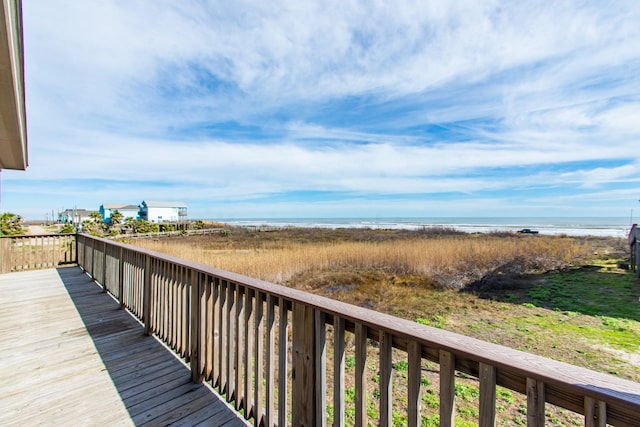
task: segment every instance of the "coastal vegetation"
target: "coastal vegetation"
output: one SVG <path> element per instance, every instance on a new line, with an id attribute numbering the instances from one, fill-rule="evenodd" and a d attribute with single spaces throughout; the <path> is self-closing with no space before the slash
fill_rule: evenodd
<path id="1" fill-rule="evenodd" d="M 640 299 L 640 280 L 623 266 L 628 251 L 625 239 L 611 238 L 529 235 L 510 233 L 466 234 L 447 229 L 393 230 L 345 229 L 271 229 L 265 231 L 226 227 L 216 233 L 203 236 L 180 236 L 150 239 L 132 239 L 130 243 L 219 268 L 293 287 L 395 315 L 437 328 L 441 328 L 635 381 L 640 381 Z M 456 393 L 458 397 L 457 425 L 472 425 L 477 416 L 478 383 L 474 378 L 459 378 Z M 504 426 L 526 423 L 526 401 L 507 390 L 498 390 L 498 412 Z M 438 411 L 438 367 L 424 365 L 423 370 L 424 406 Z M 547 413 L 548 421 L 554 425 L 573 425 L 578 420 L 568 412 L 549 406 Z M 406 378 L 406 360 L 399 354 L 394 360 L 395 377 L 400 391 Z M 372 416 L 376 411 L 376 362 L 371 362 L 369 375 L 373 378 L 370 391 Z M 424 425 L 437 425 L 437 416 L 423 418 Z M 395 406 L 401 412 L 404 397 L 399 393 Z M 352 370 L 350 355 L 346 361 L 347 371 Z M 397 426 L 407 420 L 396 419 Z"/>
<path id="2" fill-rule="evenodd" d="M 0 214 L 0 236 L 20 235 L 25 233 L 25 230 L 22 225 L 22 217 L 16 214 L 8 212 Z"/>

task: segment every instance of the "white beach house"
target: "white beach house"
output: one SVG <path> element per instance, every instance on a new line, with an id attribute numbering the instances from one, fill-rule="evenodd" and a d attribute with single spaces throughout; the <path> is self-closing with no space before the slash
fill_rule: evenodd
<path id="1" fill-rule="evenodd" d="M 143 201 L 140 206 L 140 217 L 150 222 L 158 223 L 165 222 L 175 222 L 187 220 L 187 206 L 185 203 L 172 201 Z"/>
<path id="2" fill-rule="evenodd" d="M 87 220 L 91 220 L 91 216 L 95 211 L 88 210 L 84 209 L 79 209 L 67 209 L 63 211 L 58 213 L 58 218 L 59 222 L 79 226 L 83 221 Z"/>

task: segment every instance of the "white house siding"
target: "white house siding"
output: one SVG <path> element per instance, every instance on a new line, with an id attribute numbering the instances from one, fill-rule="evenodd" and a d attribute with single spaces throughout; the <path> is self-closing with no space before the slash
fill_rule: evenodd
<path id="1" fill-rule="evenodd" d="M 147 213 L 148 221 L 153 222 L 175 222 L 180 219 L 176 208 L 161 208 L 149 207 Z"/>
<path id="2" fill-rule="evenodd" d="M 143 201 L 140 207 L 140 216 L 150 222 L 176 222 L 186 219 L 187 208 L 186 204 L 179 202 L 161 202 Z"/>

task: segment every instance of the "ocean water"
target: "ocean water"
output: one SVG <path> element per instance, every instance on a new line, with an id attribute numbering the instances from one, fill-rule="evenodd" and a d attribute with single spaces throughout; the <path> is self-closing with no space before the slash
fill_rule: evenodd
<path id="1" fill-rule="evenodd" d="M 484 233 L 500 231 L 515 232 L 524 228 L 535 230 L 541 234 L 554 235 L 587 236 L 609 236 L 627 238 L 631 225 L 631 219 L 619 217 L 479 217 L 426 217 L 424 218 L 288 218 L 214 219 L 218 221 L 237 226 L 280 226 L 334 228 L 408 229 L 416 229 L 434 227 L 446 227 L 469 233 L 478 232 Z"/>

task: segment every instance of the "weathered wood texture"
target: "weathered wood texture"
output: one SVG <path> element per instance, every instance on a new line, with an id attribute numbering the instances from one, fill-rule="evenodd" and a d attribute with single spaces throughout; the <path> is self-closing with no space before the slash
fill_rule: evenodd
<path id="1" fill-rule="evenodd" d="M 416 323 L 315 295 L 138 248 L 85 235 L 78 235 L 78 261 L 81 267 L 108 289 L 120 289 L 120 302 L 147 324 L 147 328 L 183 357 L 194 359 L 195 378 L 207 381 L 257 426 L 277 418 L 280 424 L 326 425 L 326 402 L 318 402 L 327 391 L 326 364 L 327 340 L 334 339 L 333 371 L 333 418 L 337 426 L 345 422 L 344 358 L 347 335 L 355 337 L 351 344 L 355 353 L 355 424 L 366 425 L 368 421 L 367 385 L 370 380 L 365 369 L 369 350 L 380 349 L 382 392 L 379 425 L 389 424 L 389 394 L 391 377 L 388 346 L 407 357 L 409 367 L 407 416 L 410 424 L 420 425 L 422 416 L 420 372 L 425 363 L 442 364 L 442 424 L 451 424 L 455 408 L 454 396 L 456 372 L 477 378 L 480 383 L 479 425 L 494 425 L 496 417 L 496 386 L 504 387 L 528 397 L 529 423 L 543 425 L 544 403 L 560 406 L 588 418 L 590 423 L 596 410 L 599 423 L 626 426 L 640 426 L 640 384 Z M 107 262 L 104 253 L 121 253 L 119 262 Z M 278 331 L 278 345 L 270 345 L 274 329 Z M 125 271 L 104 272 L 105 268 L 118 268 Z M 280 393 L 271 392 L 275 382 Z M 333 333 L 325 334 L 326 327 L 333 329 Z"/>
<path id="2" fill-rule="evenodd" d="M 52 235 L 40 235 L 6 236 L 0 237 L 0 273 L 6 273 L 8 272 L 52 268 L 67 264 L 72 264 L 76 262 L 76 238 L 74 234 L 54 234 Z"/>
<path id="3" fill-rule="evenodd" d="M 12 273 L 0 275 L 0 362 L 0 426 L 49 425 L 190 425 L 245 426 L 245 422 L 205 385 L 192 383 L 188 368 L 155 338 L 144 335 L 142 326 L 126 311 L 118 309 L 118 303 L 106 294 L 78 267 Z"/>

